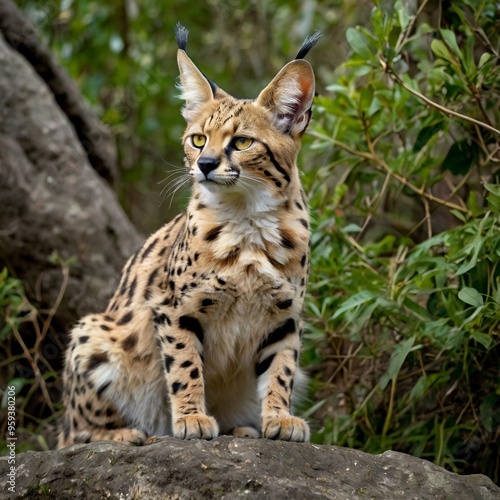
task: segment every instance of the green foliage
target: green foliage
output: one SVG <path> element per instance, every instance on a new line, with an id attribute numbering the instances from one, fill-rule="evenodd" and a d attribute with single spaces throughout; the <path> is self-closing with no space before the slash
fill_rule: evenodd
<path id="1" fill-rule="evenodd" d="M 425 457 L 458 472 L 484 472 L 499 482 L 500 384 L 500 280 L 498 267 L 500 211 L 499 162 L 499 15 L 497 3 L 484 0 L 459 0 L 455 2 L 375 1 L 371 15 L 354 0 L 223 2 L 97 2 L 93 0 L 20 1 L 61 63 L 117 137 L 121 174 L 120 197 L 133 219 L 143 231 L 153 230 L 171 216 L 159 190 L 175 187 L 175 172 L 182 164 L 180 141 L 183 124 L 173 86 L 177 76 L 173 27 L 178 20 L 190 28 L 193 57 L 205 72 L 230 93 L 252 98 L 293 54 L 306 33 L 322 28 L 325 36 L 308 58 L 313 61 L 320 91 L 301 157 L 313 221 L 311 277 L 306 309 L 309 324 L 303 358 L 313 375 L 313 402 L 309 413 L 316 423 L 315 441 L 361 448 L 376 453 L 392 448 Z M 28 380 L 25 387 L 43 387 L 52 370 Z M 343 47 L 348 45 L 351 55 L 334 73 L 332 69 L 345 59 Z M 7 290 L 3 310 L 18 295 Z M 405 6 L 419 5 L 415 12 Z"/>
<path id="2" fill-rule="evenodd" d="M 12 332 L 12 327 L 19 325 L 19 319 L 22 315 L 21 311 L 21 307 L 25 299 L 23 286 L 21 281 L 9 275 L 7 268 L 3 268 L 0 272 L 0 341 L 5 341 Z"/>
<path id="3" fill-rule="evenodd" d="M 352 55 L 333 75 L 326 95 L 317 98 L 308 163 L 324 166 L 307 170 L 304 179 L 309 191 L 314 227 L 309 297 L 306 306 L 309 318 L 308 345 L 304 358 L 315 372 L 314 389 L 316 397 L 325 402 L 315 414 L 319 420 L 314 440 L 350 446 L 376 453 L 392 448 L 430 459 L 455 471 L 482 472 L 499 481 L 500 383 L 500 213 L 498 174 L 500 109 L 498 57 L 498 11 L 487 2 L 461 1 L 436 14 L 430 2 L 422 2 L 417 13 L 408 10 L 400 0 L 387 9 L 375 2 L 370 27 L 348 28 L 346 35 Z"/>
<path id="4" fill-rule="evenodd" d="M 0 273 L 0 380 L 3 390 L 0 405 L 0 456 L 10 453 L 4 436 L 7 436 L 7 387 L 13 387 L 15 392 L 16 442 L 16 452 L 31 450 L 49 450 L 46 437 L 53 429 L 52 424 L 58 416 L 52 400 L 55 386 L 59 384 L 57 372 L 45 358 L 54 359 L 54 352 L 62 352 L 63 346 L 49 324 L 55 311 L 50 311 L 45 319 L 45 313 L 36 310 L 26 297 L 22 281 L 9 275 L 6 267 Z M 61 263 L 66 280 L 68 266 L 54 253 L 49 260 Z"/>

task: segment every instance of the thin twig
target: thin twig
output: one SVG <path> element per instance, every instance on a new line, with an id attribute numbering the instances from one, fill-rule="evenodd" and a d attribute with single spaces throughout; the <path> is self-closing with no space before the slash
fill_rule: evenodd
<path id="1" fill-rule="evenodd" d="M 31 355 L 30 350 L 28 349 L 16 327 L 13 325 L 12 330 L 15 337 L 22 349 L 25 357 L 29 362 L 33 371 L 35 379 L 35 382 L 32 387 L 34 392 L 37 385 L 41 388 L 44 398 L 52 413 L 56 411 L 53 405 L 46 385 L 42 375 L 37 364 Z"/>
<path id="2" fill-rule="evenodd" d="M 419 92 L 406 85 L 403 81 L 390 67 L 385 60 L 380 59 L 380 63 L 389 76 L 406 90 L 430 106 L 444 114 L 453 116 L 463 120 L 487 129 L 500 136 L 500 131 L 488 124 L 445 107 L 431 100 Z"/>
<path id="3" fill-rule="evenodd" d="M 400 35 L 396 44 L 395 49 L 395 53 L 399 53 L 402 47 L 405 43 L 409 35 L 412 30 L 415 23 L 420 14 L 425 7 L 429 0 L 424 0 L 413 17 L 412 17 L 404 31 Z"/>
<path id="4" fill-rule="evenodd" d="M 464 213 L 468 213 L 468 211 L 459 205 L 441 199 L 433 195 L 414 185 L 404 177 L 392 170 L 378 155 L 367 152 L 360 151 L 353 148 L 326 135 L 311 131 L 309 135 L 325 140 L 327 140 L 336 146 L 348 152 L 353 155 L 358 156 L 374 163 L 376 168 L 390 174 L 395 179 L 406 187 L 419 195 L 424 197 L 433 202 Z"/>

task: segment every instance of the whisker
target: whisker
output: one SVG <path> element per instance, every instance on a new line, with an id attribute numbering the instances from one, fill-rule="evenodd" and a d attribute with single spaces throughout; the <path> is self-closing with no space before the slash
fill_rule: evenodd
<path id="1" fill-rule="evenodd" d="M 175 195 L 178 191 L 182 189 L 190 183 L 191 179 L 190 174 L 185 173 L 179 178 L 175 179 L 168 184 L 164 186 L 160 193 L 160 197 L 162 197 L 160 204 L 161 207 L 166 198 L 170 197 L 169 208 L 170 209 Z"/>
<path id="2" fill-rule="evenodd" d="M 181 175 L 186 173 L 186 169 L 183 167 L 177 167 L 169 171 L 169 172 L 165 178 L 158 182 L 158 184 L 161 184 L 167 181 L 173 176 L 176 175 Z"/>
<path id="3" fill-rule="evenodd" d="M 241 173 L 240 176 L 240 178 L 248 181 L 251 183 L 252 182 L 258 184 L 260 184 L 264 186 L 268 184 L 267 180 L 255 178 L 243 173 Z"/>
<path id="4" fill-rule="evenodd" d="M 164 163 L 170 166 L 170 167 L 177 168 L 185 168 L 185 164 L 183 167 L 181 167 L 178 165 L 172 163 L 168 161 L 164 158 L 161 156 L 158 158 Z"/>
<path id="5" fill-rule="evenodd" d="M 180 186 L 184 185 L 189 179 L 186 175 L 182 177 L 174 180 L 163 188 L 160 194 L 161 196 L 164 192 L 165 193 L 164 198 L 172 194 L 177 190 L 178 190 Z"/>

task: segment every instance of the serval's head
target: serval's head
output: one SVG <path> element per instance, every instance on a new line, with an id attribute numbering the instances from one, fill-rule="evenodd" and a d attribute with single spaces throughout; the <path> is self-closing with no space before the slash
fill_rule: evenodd
<path id="1" fill-rule="evenodd" d="M 252 205 L 253 211 L 266 211 L 288 199 L 291 189 L 299 183 L 296 160 L 301 144 L 301 138 L 311 118 L 311 108 L 315 92 L 315 79 L 311 65 L 303 58 L 320 37 L 319 32 L 307 38 L 298 52 L 296 59 L 286 64 L 254 100 L 234 98 L 218 87 L 201 72 L 187 55 L 186 50 L 188 31 L 178 24 L 176 30 L 182 97 L 185 102 L 182 113 L 188 124 L 183 139 L 187 165 L 196 192 L 206 205 L 220 205 L 221 201 L 232 199 L 246 206 Z"/>

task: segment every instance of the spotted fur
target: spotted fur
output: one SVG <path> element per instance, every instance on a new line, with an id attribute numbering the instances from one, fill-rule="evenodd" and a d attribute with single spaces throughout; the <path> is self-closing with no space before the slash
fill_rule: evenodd
<path id="1" fill-rule="evenodd" d="M 214 438 L 220 433 L 297 441 L 309 440 L 308 424 L 291 413 L 293 390 L 305 380 L 297 364 L 303 327 L 302 312 L 309 262 L 309 218 L 296 164 L 303 133 L 309 121 L 314 93 L 314 76 L 310 64 L 300 58 L 287 64 L 255 100 L 235 99 L 208 81 L 186 54 L 187 30 L 178 28 L 178 60 L 187 126 L 183 139 L 187 168 L 193 184 L 191 200 L 186 211 L 151 236 L 126 264 L 118 287 L 105 312 L 84 317 L 73 329 L 67 352 L 64 376 L 64 407 L 59 446 L 99 440 L 114 440 L 140 444 L 152 435 L 172 435 L 179 438 Z M 309 37 L 299 53 L 303 57 L 314 43 Z"/>

